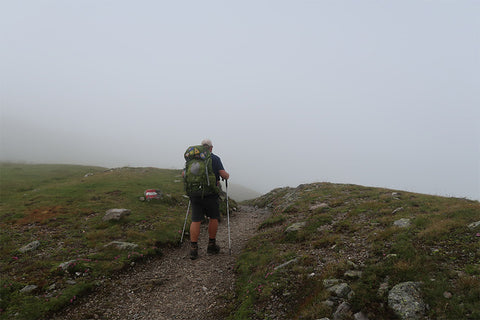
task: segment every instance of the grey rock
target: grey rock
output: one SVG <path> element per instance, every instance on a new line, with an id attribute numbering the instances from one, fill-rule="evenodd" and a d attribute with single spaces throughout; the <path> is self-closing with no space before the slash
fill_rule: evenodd
<path id="1" fill-rule="evenodd" d="M 115 246 L 119 249 L 123 250 L 134 249 L 138 247 L 138 245 L 133 243 L 117 241 L 113 241 L 109 243 L 103 246 L 106 247 L 111 246 Z"/>
<path id="2" fill-rule="evenodd" d="M 468 228 L 473 229 L 478 228 L 476 227 L 480 226 L 480 221 L 476 221 L 478 222 L 474 222 L 468 225 Z"/>
<path id="3" fill-rule="evenodd" d="M 333 319 L 336 320 L 343 320 L 350 319 L 352 311 L 351 310 L 351 306 L 346 302 L 344 302 L 340 304 L 337 309 L 333 315 Z"/>
<path id="4" fill-rule="evenodd" d="M 26 245 L 19 249 L 20 252 L 23 253 L 24 253 L 35 250 L 40 246 L 40 242 L 37 240 L 34 241 Z"/>
<path id="5" fill-rule="evenodd" d="M 311 211 L 313 211 L 319 209 L 327 208 L 330 206 L 326 203 L 319 203 L 321 204 L 316 204 L 311 206 L 309 209 Z"/>
<path id="6" fill-rule="evenodd" d="M 22 293 L 29 293 L 37 289 L 39 287 L 35 285 L 28 285 L 26 286 L 22 289 L 19 291 Z"/>
<path id="7" fill-rule="evenodd" d="M 406 218 L 401 218 L 403 219 L 400 219 L 394 222 L 394 225 L 399 227 L 402 228 L 409 227 L 411 223 L 410 219 Z"/>
<path id="8" fill-rule="evenodd" d="M 289 265 L 297 262 L 299 260 L 296 258 L 291 260 L 290 260 L 274 268 L 274 270 L 277 270 L 285 267 Z"/>
<path id="9" fill-rule="evenodd" d="M 338 279 L 325 279 L 324 281 L 323 279 L 323 284 L 325 288 L 329 288 L 335 285 L 340 283 L 342 281 Z"/>
<path id="10" fill-rule="evenodd" d="M 69 260 L 71 261 L 64 262 L 59 265 L 59 269 L 60 268 L 65 271 L 67 271 L 68 267 L 76 262 L 76 260 Z"/>
<path id="11" fill-rule="evenodd" d="M 355 270 L 349 270 L 345 272 L 344 275 L 347 278 L 353 279 L 357 278 L 361 278 L 363 273 L 361 272 L 363 271 Z"/>
<path id="12" fill-rule="evenodd" d="M 324 300 L 326 301 L 322 301 L 322 304 L 328 307 L 333 308 L 335 306 L 335 302 L 331 300 Z"/>
<path id="13" fill-rule="evenodd" d="M 298 231 L 305 227 L 306 223 L 307 222 L 298 222 L 289 226 L 285 231 L 287 233 Z"/>
<path id="14" fill-rule="evenodd" d="M 396 208 L 392 213 L 393 214 L 395 214 L 399 212 L 400 211 L 404 210 L 404 208 L 402 207 L 398 207 L 400 208 Z"/>
<path id="15" fill-rule="evenodd" d="M 359 312 L 355 314 L 354 315 L 354 320 L 369 320 L 369 319 L 363 312 Z"/>
<path id="16" fill-rule="evenodd" d="M 132 212 L 128 209 L 111 209 L 107 210 L 103 218 L 104 221 L 116 220 L 120 220 L 121 218 L 130 214 Z"/>
<path id="17" fill-rule="evenodd" d="M 416 282 L 406 282 L 395 285 L 390 291 L 388 297 L 388 304 L 390 308 L 394 310 L 397 315 L 402 319 L 407 320 L 412 320 L 423 319 L 426 310 L 426 306 L 421 296 L 420 283 Z"/>
<path id="18" fill-rule="evenodd" d="M 345 283 L 341 283 L 328 288 L 327 289 L 327 290 L 336 296 L 342 298 L 347 298 L 350 293 L 351 293 L 352 289 Z"/>

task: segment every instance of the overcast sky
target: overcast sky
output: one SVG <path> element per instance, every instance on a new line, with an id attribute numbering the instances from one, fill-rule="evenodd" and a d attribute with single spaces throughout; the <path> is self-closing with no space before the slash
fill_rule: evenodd
<path id="1" fill-rule="evenodd" d="M 383 187 L 432 194 L 480 199 L 480 1 L 338 1 L 162 1 L 82 0 L 0 1 L 0 52 L 1 160 L 41 163 L 69 163 L 105 166 L 152 166 L 162 168 L 183 168 L 185 149 L 207 137 L 213 140 L 214 149 L 231 175 L 231 181 L 264 193 L 274 188 L 323 181 Z"/>

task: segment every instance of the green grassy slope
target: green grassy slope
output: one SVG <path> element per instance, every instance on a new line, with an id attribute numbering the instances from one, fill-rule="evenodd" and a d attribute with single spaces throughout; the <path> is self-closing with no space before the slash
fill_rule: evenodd
<path id="1" fill-rule="evenodd" d="M 161 247 L 179 243 L 188 201 L 184 196 L 183 184 L 180 170 L 167 170 L 152 168 L 123 168 L 108 170 L 104 168 L 69 165 L 35 165 L 1 164 L 0 169 L 0 277 L 0 319 L 8 319 L 17 314 L 16 319 L 35 319 L 49 312 L 60 308 L 91 289 L 117 271 L 129 266 L 133 262 L 161 253 Z M 112 208 L 125 208 L 131 210 L 131 214 L 118 221 L 102 221 L 105 211 Z M 144 191 L 151 188 L 163 190 L 162 200 L 140 201 Z M 122 241 L 137 244 L 138 248 L 123 250 L 105 245 L 113 241 Z M 33 241 L 39 241 L 40 245 L 36 251 L 21 253 L 19 249 Z M 19 293 L 26 285 L 36 285 L 36 289 L 29 293 Z M 59 267 L 60 263 L 73 261 L 65 272 Z M 234 207 L 235 203 L 231 201 L 229 206 Z"/>
<path id="2" fill-rule="evenodd" d="M 398 319 L 389 307 L 386 294 L 379 291 L 382 285 L 391 289 L 393 285 L 406 281 L 421 281 L 423 297 L 429 307 L 428 314 L 430 319 L 480 319 L 480 227 L 468 228 L 469 224 L 480 220 L 480 205 L 478 201 L 442 197 L 351 185 L 317 183 L 298 187 L 277 189 L 251 202 L 260 207 L 271 207 L 272 214 L 259 229 L 259 234 L 250 241 L 237 264 L 238 277 L 236 294 L 231 312 L 231 319 L 269 319 L 273 315 L 280 315 L 287 319 L 318 319 L 324 317 L 331 318 L 335 310 L 323 303 L 331 296 L 323 284 L 325 279 L 337 278 L 346 281 L 355 293 L 350 302 L 353 313 L 362 311 L 371 319 Z M 360 278 L 346 276 L 345 272 L 351 269 L 353 264 L 363 272 Z M 297 231 L 286 233 L 286 228 L 296 222 L 305 222 L 304 226 Z M 410 219 L 411 225 L 405 228 L 395 226 L 394 222 L 402 218 Z M 293 263 L 279 269 L 274 268 L 288 261 Z"/>
<path id="3" fill-rule="evenodd" d="M 232 319 L 268 319 L 270 314 L 280 314 L 289 319 L 315 319 L 332 316 L 332 310 L 322 303 L 329 295 L 322 281 L 331 278 L 345 278 L 344 274 L 354 262 L 363 273 L 361 278 L 345 279 L 356 293 L 350 302 L 354 311 L 363 311 L 372 319 L 395 319 L 393 312 L 388 308 L 386 295 L 378 295 L 379 288 L 386 283 L 390 286 L 403 281 L 422 281 L 424 298 L 429 307 L 429 317 L 433 319 L 480 319 L 480 228 L 467 228 L 470 223 L 480 220 L 480 205 L 478 201 L 439 197 L 378 188 L 324 183 L 317 183 L 298 187 L 277 189 L 250 202 L 254 205 L 271 208 L 273 214 L 259 228 L 257 237 L 252 238 L 237 262 L 237 289 L 229 311 Z M 188 201 L 183 195 L 183 186 L 179 170 L 165 170 L 153 168 L 122 168 L 113 170 L 97 167 L 61 165 L 35 165 L 1 164 L 0 172 L 0 319 L 37 319 L 72 302 L 132 263 L 160 253 L 162 246 L 178 244 Z M 128 208 L 132 213 L 118 221 L 102 221 L 105 211 L 111 208 Z M 157 201 L 143 202 L 138 199 L 148 187 L 164 191 L 164 197 Z M 136 249 L 123 250 L 104 246 L 112 241 L 124 241 L 138 244 Z M 18 249 L 35 240 L 41 241 L 38 250 L 22 253 Z M 402 218 L 409 218 L 412 224 L 407 228 L 395 227 L 392 222 Z M 299 231 L 285 233 L 285 228 L 296 222 L 306 223 Z M 37 285 L 36 289 L 29 293 L 20 292 L 26 285 Z M 73 261 L 65 272 L 59 267 L 60 263 Z M 278 269 L 273 268 L 296 258 L 294 263 Z M 445 299 L 444 292 L 451 292 L 451 297 Z M 231 209 L 237 205 L 230 201 Z"/>

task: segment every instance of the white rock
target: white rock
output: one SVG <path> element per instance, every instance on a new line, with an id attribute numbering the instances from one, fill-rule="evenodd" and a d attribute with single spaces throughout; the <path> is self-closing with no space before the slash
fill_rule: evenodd
<path id="1" fill-rule="evenodd" d="M 394 225 L 400 227 L 400 228 L 404 228 L 409 227 L 411 223 L 410 219 L 406 218 L 401 218 L 403 219 L 400 219 L 394 222 Z"/>
<path id="2" fill-rule="evenodd" d="M 37 240 L 34 241 L 26 245 L 19 249 L 20 252 L 23 253 L 35 250 L 40 246 L 40 242 Z"/>
<path id="3" fill-rule="evenodd" d="M 38 288 L 36 285 L 28 285 L 26 286 L 22 289 L 19 291 L 22 293 L 28 293 L 33 291 Z"/>
<path id="4" fill-rule="evenodd" d="M 119 220 L 123 217 L 130 214 L 132 212 L 128 209 L 110 209 L 108 210 L 107 210 L 104 217 L 103 218 L 104 221 L 115 220 Z"/>
<path id="5" fill-rule="evenodd" d="M 468 225 L 469 228 L 472 229 L 476 228 L 476 227 L 480 226 L 480 221 L 476 221 L 478 222 L 474 222 Z"/>
<path id="6" fill-rule="evenodd" d="M 301 230 L 306 224 L 306 222 L 298 222 L 289 226 L 285 231 L 287 233 L 288 233 Z"/>

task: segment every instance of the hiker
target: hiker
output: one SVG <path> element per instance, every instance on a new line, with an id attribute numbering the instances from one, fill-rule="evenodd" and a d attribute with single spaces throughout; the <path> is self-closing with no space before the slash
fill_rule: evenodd
<path id="1" fill-rule="evenodd" d="M 198 257 L 198 240 L 200 233 L 200 229 L 201 223 L 205 215 L 210 218 L 208 226 L 209 240 L 207 249 L 207 253 L 215 254 L 219 253 L 220 248 L 216 243 L 216 236 L 218 228 L 218 222 L 220 217 L 219 202 L 220 178 L 224 180 L 229 179 L 229 173 L 226 172 L 220 158 L 216 155 L 212 153 L 213 145 L 210 139 L 204 139 L 201 143 L 201 145 L 210 151 L 212 162 L 212 170 L 215 175 L 216 185 L 216 192 L 205 194 L 198 196 L 190 196 L 190 200 L 192 205 L 192 221 L 190 227 L 190 239 L 191 243 L 190 258 L 193 260 Z"/>

